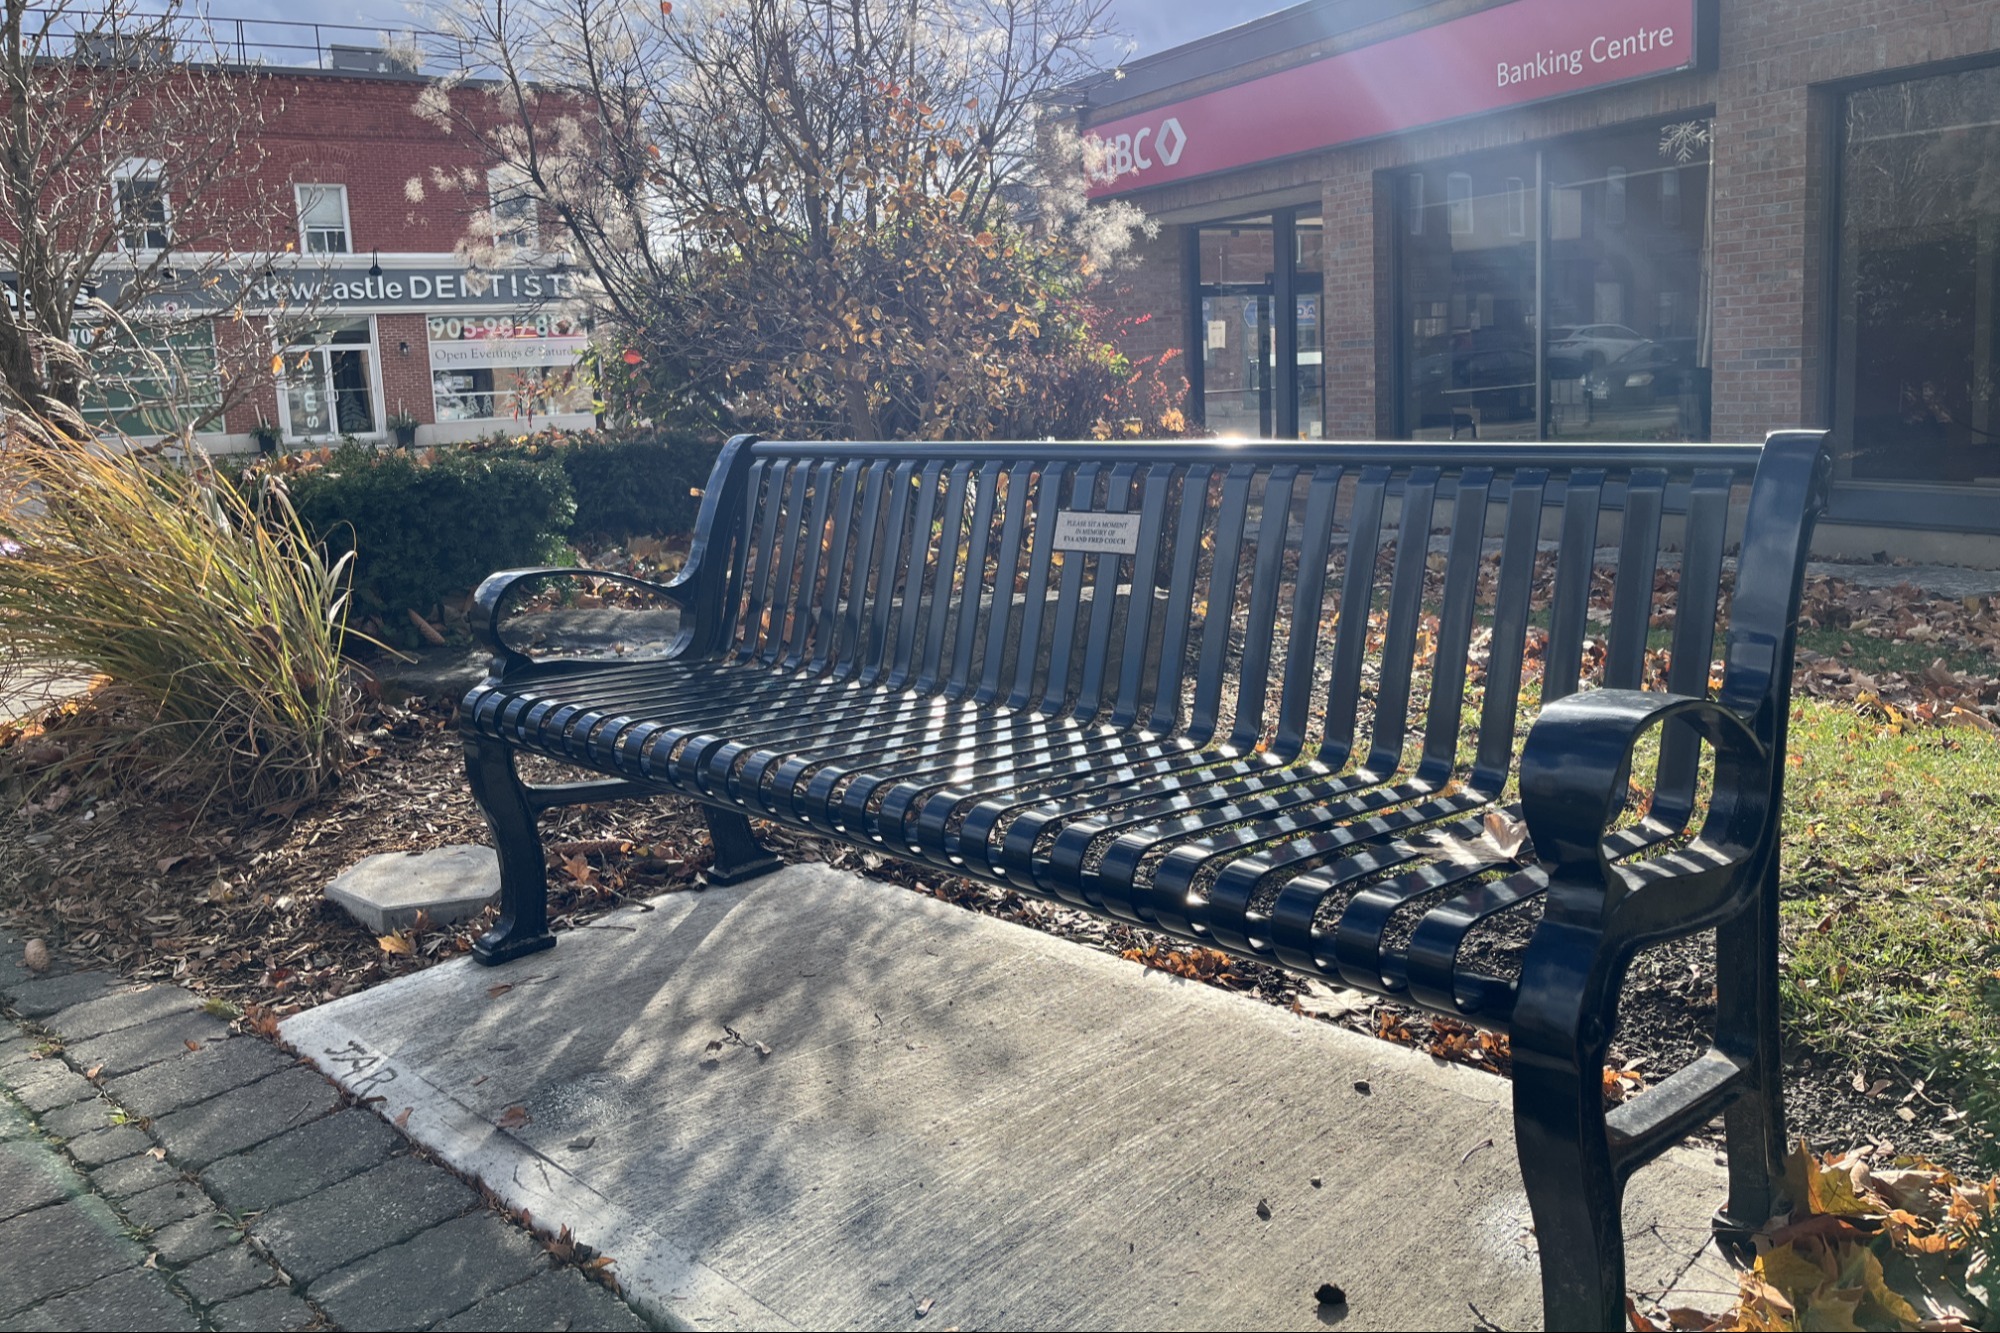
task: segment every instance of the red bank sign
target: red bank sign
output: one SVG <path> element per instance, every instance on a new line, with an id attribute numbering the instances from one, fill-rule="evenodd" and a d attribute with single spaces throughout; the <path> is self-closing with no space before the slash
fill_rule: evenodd
<path id="1" fill-rule="evenodd" d="M 1697 0 L 1515 0 L 1467 16 L 1089 128 L 1086 134 L 1102 147 L 1102 167 L 1089 189 L 1093 198 L 1112 195 L 1695 66 Z"/>

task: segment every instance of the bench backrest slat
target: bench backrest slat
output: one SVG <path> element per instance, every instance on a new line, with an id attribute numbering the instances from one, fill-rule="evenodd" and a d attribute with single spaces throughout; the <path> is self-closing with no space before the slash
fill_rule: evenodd
<path id="1" fill-rule="evenodd" d="M 919 477 L 906 536 L 895 645 L 884 684 L 891 689 L 900 689 L 910 681 L 928 575 L 933 528 L 938 512 L 939 489 L 944 473 L 944 463 L 936 460 L 925 467 Z"/>
<path id="2" fill-rule="evenodd" d="M 1203 546 L 1203 536 L 1212 518 L 1210 498 L 1220 470 L 1213 466 L 1190 467 L 1181 481 L 1179 522 L 1175 532 L 1174 563 L 1167 590 L 1165 623 L 1161 650 L 1154 670 L 1153 707 L 1146 726 L 1154 732 L 1167 732 L 1175 727 L 1182 703 L 1181 688 L 1197 596 L 1199 562 Z"/>
<path id="3" fill-rule="evenodd" d="M 1383 639 L 1381 680 L 1378 688 L 1369 756 L 1365 766 L 1373 772 L 1388 773 L 1399 769 L 1411 694 L 1419 614 L 1428 564 L 1429 544 L 1439 473 L 1435 467 L 1414 468 L 1406 479 L 1399 515 L 1395 562 Z"/>
<path id="4" fill-rule="evenodd" d="M 1344 469 L 1336 463 L 1316 466 L 1307 489 L 1278 721 L 1272 750 L 1289 757 L 1301 753 L 1307 741 L 1321 623 L 1332 531 Z"/>
<path id="5" fill-rule="evenodd" d="M 1688 497 L 1686 531 L 1675 603 L 1671 656 L 1666 681 L 1668 692 L 1692 696 L 1708 695 L 1711 664 L 1716 652 L 1716 627 L 1731 481 L 1729 473 L 1696 472 Z M 1675 828 L 1683 825 L 1695 806 L 1700 741 L 1688 727 L 1668 727 L 1660 742 L 1662 747 L 1653 805 L 1654 813 Z"/>
<path id="6" fill-rule="evenodd" d="M 942 508 L 934 526 L 938 532 L 931 546 L 929 577 L 918 587 L 924 594 L 920 599 L 924 623 L 922 653 L 910 668 L 915 672 L 913 687 L 926 694 L 934 691 L 943 679 L 946 633 L 966 535 L 963 513 L 973 467 L 970 461 L 961 461 L 950 470 Z"/>
<path id="7" fill-rule="evenodd" d="M 1651 627 L 1649 609 L 1654 597 L 1661 513 L 1667 474 L 1658 468 L 1635 469 L 1626 485 L 1622 536 L 1614 579 L 1603 682 L 1608 688 L 1637 689 L 1643 684 L 1644 656 Z"/>
<path id="8" fill-rule="evenodd" d="M 1240 749 L 1253 749 L 1263 741 L 1264 713 L 1274 632 L 1262 632 L 1261 627 L 1274 624 L 1287 529 L 1298 468 L 1282 465 L 1271 469 L 1265 480 L 1244 624 L 1252 629 L 1244 634 L 1238 669 L 1238 690 L 1232 743 Z M 1231 604 L 1229 622 L 1233 632 L 1234 608 Z"/>
<path id="9" fill-rule="evenodd" d="M 814 622 L 812 611 L 813 597 L 822 577 L 823 562 L 829 558 L 827 522 L 837 464 L 829 460 L 812 470 L 810 479 L 811 507 L 802 537 L 800 567 L 795 594 L 788 599 L 790 631 L 783 664 L 787 670 L 796 670 L 804 663 L 809 631 Z"/>
<path id="10" fill-rule="evenodd" d="M 763 631 L 760 657 L 767 663 L 775 662 L 780 654 L 794 606 L 791 594 L 796 570 L 807 489 L 812 467 L 801 461 L 791 466 L 780 518 L 779 549 L 770 593 L 769 622 Z"/>
<path id="11" fill-rule="evenodd" d="M 961 589 L 956 595 L 957 609 L 951 665 L 947 681 L 947 692 L 955 698 L 962 697 L 968 687 L 975 641 L 983 618 L 980 612 L 982 590 L 985 586 L 994 511 L 998 502 L 1003 473 L 1001 462 L 994 460 L 982 465 L 974 483 L 974 508 L 968 531 L 968 542 Z"/>
<path id="12" fill-rule="evenodd" d="M 1375 584 L 1375 565 L 1390 470 L 1382 465 L 1364 468 L 1357 482 L 1351 502 L 1349 540 L 1335 632 L 1335 646 L 1326 709 L 1324 738 L 1319 758 L 1330 767 L 1341 768 L 1353 751 L 1363 667 L 1369 634 L 1369 618 Z"/>
<path id="13" fill-rule="evenodd" d="M 1024 575 L 1024 518 L 1032 485 L 1034 464 L 1024 461 L 1015 463 L 1006 475 L 1007 501 L 992 587 L 992 611 L 986 626 L 985 658 L 975 699 L 984 704 L 998 699 L 1010 632 L 1015 622 L 1014 605 L 1016 581 Z"/>
<path id="14" fill-rule="evenodd" d="M 1010 707 L 1022 708 L 1034 701 L 1035 668 L 1046 633 L 1048 617 L 1048 589 L 1054 549 L 1047 535 L 1055 521 L 1073 467 L 1067 463 L 1043 467 L 1037 478 L 1029 579 L 1020 607 L 1020 624 L 1014 685 L 1008 701 Z"/>
<path id="15" fill-rule="evenodd" d="M 1578 689 L 1589 599 L 1595 567 L 1594 558 L 1605 475 L 1602 468 L 1572 470 L 1565 487 L 1562 520 L 1549 633 L 1545 651 L 1543 695 L 1544 703 L 1573 693 Z"/>
<path id="16" fill-rule="evenodd" d="M 1225 681 L 1225 659 L 1229 643 L 1229 609 L 1234 596 L 1254 470 L 1249 464 L 1231 468 L 1223 481 L 1221 501 L 1213 534 L 1212 572 L 1202 610 L 1202 632 L 1194 698 L 1188 732 L 1191 740 L 1204 744 L 1214 735 L 1218 724 L 1221 695 Z"/>
<path id="17" fill-rule="evenodd" d="M 762 620 L 771 558 L 783 506 L 777 502 L 767 503 L 767 492 L 774 501 L 776 492 L 782 488 L 783 459 L 772 462 L 757 458 L 752 465 L 746 493 L 741 565 L 743 569 L 743 603 L 739 622 L 731 629 L 737 655 L 746 660 L 755 656 L 755 645 Z"/>
<path id="18" fill-rule="evenodd" d="M 1078 639 L 1079 606 L 1086 579 L 1087 556 L 1074 551 L 1061 552 L 1061 578 L 1051 630 L 1048 672 L 1039 703 L 1040 711 L 1048 716 L 1060 713 L 1067 702 L 1074 656 Z M 1068 504 L 1070 510 L 1095 510 L 1098 480 L 1105 470 L 1093 461 L 1078 468 L 1072 480 Z M 1038 529 L 1035 540 L 1053 545 L 1053 527 L 1047 530 Z M 1060 521 L 1057 515 L 1052 517 L 1052 523 Z"/>
<path id="19" fill-rule="evenodd" d="M 1094 590 L 1087 634 L 1078 668 L 1078 688 L 1074 713 L 1081 718 L 1095 718 L 1102 702 L 1103 683 L 1110 659 L 1111 639 L 1118 601 L 1117 590 L 1125 557 L 1107 551 L 1077 557 L 1088 573 L 1080 572 Z M 1123 461 L 1112 469 L 1108 482 L 1106 513 L 1129 513 L 1138 464 Z M 1143 534 L 1137 539 L 1140 553 L 1146 552 Z"/>
<path id="20" fill-rule="evenodd" d="M 1162 556 L 1161 543 L 1167 527 L 1168 510 L 1180 469 L 1162 464 L 1148 470 L 1141 505 L 1141 523 L 1129 577 L 1130 589 L 1126 625 L 1120 652 L 1117 692 L 1109 720 L 1113 725 L 1130 726 L 1140 707 L 1144 660 L 1156 611 L 1155 588 Z M 1098 712 L 1094 689 L 1090 693 L 1092 713 Z"/>
<path id="21" fill-rule="evenodd" d="M 1443 784 L 1456 769 L 1460 720 L 1463 710 L 1487 508 L 1490 502 L 1493 476 L 1492 468 L 1469 468 L 1460 474 L 1446 559 L 1447 564 L 1432 666 L 1431 698 L 1426 722 L 1424 750 L 1417 777 L 1432 784 Z"/>
<path id="22" fill-rule="evenodd" d="M 832 508 L 832 530 L 828 539 L 827 569 L 818 615 L 812 620 L 814 652 L 806 668 L 815 675 L 825 670 L 837 649 L 840 639 L 840 610 L 852 554 L 850 544 L 856 494 L 863 466 L 851 465 L 841 469 Z"/>
<path id="23" fill-rule="evenodd" d="M 1536 565 L 1536 550 L 1548 477 L 1546 469 L 1526 468 L 1514 473 L 1506 504 L 1505 532 L 1496 579 L 1496 594 L 1487 664 L 1487 676 L 1471 785 L 1481 793 L 1496 793 L 1505 785 L 1516 746 L 1514 739 L 1524 667 L 1525 644 Z"/>

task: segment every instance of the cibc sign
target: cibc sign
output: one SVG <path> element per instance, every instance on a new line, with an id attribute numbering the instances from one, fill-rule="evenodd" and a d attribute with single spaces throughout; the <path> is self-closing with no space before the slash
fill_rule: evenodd
<path id="1" fill-rule="evenodd" d="M 1090 195 L 1104 197 L 1696 67 L 1699 57 L 1697 19 L 1704 0 L 1512 0 L 1468 15 L 1145 111 L 1091 125 L 1084 132 L 1095 147 Z"/>

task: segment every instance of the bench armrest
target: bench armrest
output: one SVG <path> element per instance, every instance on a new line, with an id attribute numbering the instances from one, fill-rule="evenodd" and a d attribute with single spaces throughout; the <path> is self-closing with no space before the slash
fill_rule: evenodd
<path id="1" fill-rule="evenodd" d="M 468 619 L 476 639 L 495 656 L 493 674 L 498 675 L 533 660 L 505 642 L 500 633 L 500 621 L 512 593 L 522 584 L 568 578 L 615 582 L 667 598 L 685 610 L 690 596 L 681 579 L 660 583 L 608 571 L 573 567 L 534 567 L 499 571 L 484 579 L 474 594 L 474 614 Z"/>
<path id="2" fill-rule="evenodd" d="M 1545 920 L 1603 931 L 1632 946 L 1706 929 L 1733 914 L 1758 882 L 1777 835 L 1772 816 L 1776 783 L 1770 753 L 1736 711 L 1706 699 L 1643 691 L 1601 690 L 1565 697 L 1549 705 L 1531 729 L 1521 760 L 1522 807 L 1537 855 L 1552 866 Z M 1706 817 L 1688 847 L 1634 863 L 1617 864 L 1605 838 L 1625 801 L 1635 746 L 1649 729 L 1673 725 L 1691 726 L 1715 751 L 1714 787 Z"/>

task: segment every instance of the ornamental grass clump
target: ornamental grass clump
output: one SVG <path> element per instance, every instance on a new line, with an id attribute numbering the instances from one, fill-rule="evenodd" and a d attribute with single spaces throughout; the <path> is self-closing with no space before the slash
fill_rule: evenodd
<path id="1" fill-rule="evenodd" d="M 266 478 L 244 495 L 217 481 L 211 470 L 164 464 L 134 449 L 14 437 L 0 452 L 0 671 L 28 674 L 54 666 L 102 678 L 89 701 L 48 735 L 65 758 L 64 775 L 92 774 L 120 782 L 139 776 L 205 803 L 218 798 L 252 809 L 297 804 L 319 797 L 336 780 L 353 696 L 341 673 L 338 645 L 345 625 L 347 556 L 327 564 L 299 521 L 279 480 Z"/>

